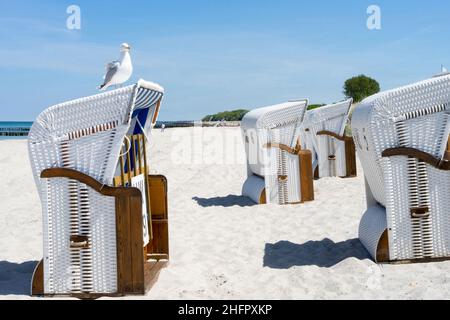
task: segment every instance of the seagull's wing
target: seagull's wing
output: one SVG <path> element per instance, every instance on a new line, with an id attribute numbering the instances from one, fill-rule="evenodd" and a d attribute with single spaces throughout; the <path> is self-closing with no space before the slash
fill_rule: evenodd
<path id="1" fill-rule="evenodd" d="M 108 63 L 106 66 L 106 73 L 104 77 L 104 81 L 100 88 L 101 89 L 107 85 L 112 79 L 117 72 L 120 65 L 120 62 L 116 61 L 115 61 Z"/>
<path id="2" fill-rule="evenodd" d="M 105 73 L 104 77 L 105 81 L 107 77 L 109 72 L 111 72 L 111 70 L 113 70 L 117 71 L 117 69 L 120 65 L 120 62 L 118 61 L 113 61 L 109 63 L 108 63 L 105 68 L 106 73 Z"/>

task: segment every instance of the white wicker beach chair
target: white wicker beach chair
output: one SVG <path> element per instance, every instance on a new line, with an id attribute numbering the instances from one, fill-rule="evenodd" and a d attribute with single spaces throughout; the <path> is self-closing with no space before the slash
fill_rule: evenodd
<path id="1" fill-rule="evenodd" d="M 311 150 L 313 158 L 313 168 L 316 178 L 339 176 L 340 177 L 356 176 L 356 166 L 348 165 L 355 163 L 353 159 L 355 156 L 351 138 L 345 136 L 345 129 L 348 119 L 350 109 L 352 102 L 352 98 L 341 102 L 306 111 L 305 119 L 302 128 L 301 139 L 302 147 Z M 351 150 L 348 150 L 350 145 Z M 352 159 L 347 158 L 352 157 Z"/>
<path id="2" fill-rule="evenodd" d="M 352 131 L 359 156 L 365 173 L 368 208 L 361 220 L 358 237 L 374 259 L 379 262 L 420 261 L 449 258 L 450 254 L 450 166 L 445 153 L 449 134 L 450 116 L 450 76 L 446 75 L 368 97 L 358 106 L 352 115 Z"/>
<path id="3" fill-rule="evenodd" d="M 162 247 L 155 243 L 165 237 L 152 227 L 158 218 L 152 211 L 158 203 L 150 204 L 151 184 L 157 185 L 157 180 L 149 178 L 146 160 L 145 140 L 156 121 L 164 89 L 157 84 L 140 80 L 137 84 L 100 94 L 63 103 L 49 108 L 40 114 L 34 123 L 29 134 L 29 152 L 34 176 L 42 204 L 43 218 L 44 258 L 34 272 L 32 294 L 82 296 L 135 294 L 144 293 L 146 289 L 147 253 L 152 253 L 151 247 Z M 165 178 L 159 175 L 161 182 Z"/>
<path id="4" fill-rule="evenodd" d="M 241 124 L 247 158 L 248 177 L 243 186 L 242 194 L 251 198 L 255 203 L 292 204 L 313 200 L 312 174 L 311 163 L 311 153 L 307 151 L 302 151 L 299 145 L 299 139 L 300 130 L 308 102 L 307 100 L 298 100 L 253 110 L 246 114 Z M 302 180 L 311 182 L 302 184 Z"/>

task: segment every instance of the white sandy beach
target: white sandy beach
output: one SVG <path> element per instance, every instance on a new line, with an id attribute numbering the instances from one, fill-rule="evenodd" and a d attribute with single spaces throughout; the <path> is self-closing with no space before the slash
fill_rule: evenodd
<path id="1" fill-rule="evenodd" d="M 365 209 L 365 195 L 362 168 L 358 166 L 358 179 L 325 178 L 315 182 L 315 201 L 295 206 L 253 205 L 251 201 L 240 196 L 242 184 L 246 175 L 243 147 L 239 128 L 215 128 L 199 129 L 187 128 L 153 132 L 154 143 L 151 150 L 151 171 L 166 175 L 169 183 L 170 266 L 162 271 L 157 282 L 147 296 L 130 298 L 163 299 L 442 299 L 450 298 L 450 262 L 404 265 L 375 265 L 357 238 L 359 220 Z M 41 208 L 31 172 L 25 140 L 0 141 L 0 271 L 0 299 L 28 298 L 31 275 L 35 264 L 42 256 Z"/>

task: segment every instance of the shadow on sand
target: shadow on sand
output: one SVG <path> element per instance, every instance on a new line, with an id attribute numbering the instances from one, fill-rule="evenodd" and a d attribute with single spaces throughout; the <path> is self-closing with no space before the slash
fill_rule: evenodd
<path id="1" fill-rule="evenodd" d="M 6 261 L 0 261 L 0 295 L 29 295 L 31 290 L 31 280 L 34 269 L 38 262 L 39 261 L 29 261 L 21 263 L 13 263 Z"/>
<path id="2" fill-rule="evenodd" d="M 193 197 L 192 199 L 196 201 L 200 206 L 205 207 L 212 207 L 216 206 L 227 207 L 238 206 L 243 207 L 247 207 L 257 205 L 248 198 L 243 196 L 231 195 L 227 195 L 229 196 L 221 197 L 205 198 Z"/>
<path id="3" fill-rule="evenodd" d="M 263 266 L 278 269 L 288 269 L 294 266 L 310 266 L 314 265 L 319 267 L 328 268 L 333 266 L 349 258 L 356 258 L 360 260 L 370 259 L 369 255 L 358 239 L 352 239 L 336 243 L 329 239 L 324 239 L 320 241 L 309 241 L 303 244 L 297 244 L 286 241 L 281 241 L 274 244 L 266 244 Z"/>

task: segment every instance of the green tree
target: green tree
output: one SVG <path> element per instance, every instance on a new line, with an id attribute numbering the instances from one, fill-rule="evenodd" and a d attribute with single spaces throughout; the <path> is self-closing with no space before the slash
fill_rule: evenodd
<path id="1" fill-rule="evenodd" d="M 375 80 L 371 78 L 364 75 L 360 75 L 349 79 L 345 81 L 344 88 L 344 93 L 347 97 L 352 98 L 355 103 L 362 101 L 365 98 L 372 95 L 377 93 L 380 91 L 380 87 L 379 83 Z"/>
<path id="2" fill-rule="evenodd" d="M 212 115 L 208 115 L 203 118 L 202 121 L 219 121 L 223 120 L 228 121 L 241 121 L 245 114 L 249 111 L 244 109 L 238 109 L 240 110 L 226 111 L 217 113 Z"/>

